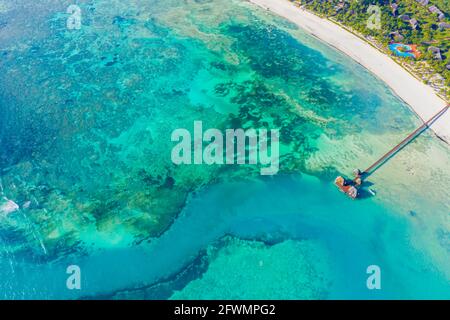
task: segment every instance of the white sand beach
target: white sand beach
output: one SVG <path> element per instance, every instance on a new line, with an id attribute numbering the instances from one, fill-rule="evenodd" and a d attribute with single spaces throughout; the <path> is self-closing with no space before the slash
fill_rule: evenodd
<path id="1" fill-rule="evenodd" d="M 433 89 L 417 79 L 388 56 L 383 53 L 355 35 L 334 23 L 326 19 L 321 18 L 301 8 L 296 7 L 294 4 L 286 0 L 248 0 L 252 3 L 269 10 L 289 20 L 314 36 L 325 42 L 346 54 L 366 68 L 382 80 L 425 121 L 432 117 L 446 106 L 446 102 L 437 95 L 435 93 Z M 432 125 L 431 128 L 440 138 L 450 144 L 450 109 Z"/>

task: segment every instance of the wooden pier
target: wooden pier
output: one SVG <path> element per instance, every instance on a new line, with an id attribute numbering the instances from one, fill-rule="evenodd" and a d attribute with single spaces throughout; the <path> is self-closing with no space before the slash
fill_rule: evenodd
<path id="1" fill-rule="evenodd" d="M 413 132 L 407 136 L 407 137 L 381 157 L 365 170 L 361 172 L 359 169 L 355 170 L 355 179 L 351 180 L 347 180 L 341 176 L 337 177 L 335 181 L 335 185 L 343 192 L 347 194 L 350 198 L 355 199 L 359 196 L 359 189 L 365 179 L 384 164 L 388 160 L 401 150 L 424 131 L 432 124 L 438 119 L 449 109 L 450 105 L 446 105 L 446 106 L 427 121 L 425 122 Z"/>
<path id="2" fill-rule="evenodd" d="M 418 128 L 388 152 L 375 162 L 372 165 L 362 172 L 362 177 L 365 178 L 371 174 L 389 159 L 402 149 L 424 131 L 433 123 L 438 119 L 449 109 L 450 105 L 446 105 L 446 106 L 427 121 L 425 122 Z"/>

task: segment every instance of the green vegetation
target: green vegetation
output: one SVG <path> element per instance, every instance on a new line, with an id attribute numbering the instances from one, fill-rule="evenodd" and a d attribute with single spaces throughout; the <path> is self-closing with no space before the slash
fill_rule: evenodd
<path id="1" fill-rule="evenodd" d="M 446 87 L 450 86 L 450 72 L 447 68 L 450 64 L 450 29 L 441 27 L 443 23 L 450 24 L 450 2 L 446 0 L 430 0 L 428 4 L 423 5 L 415 0 L 404 0 L 397 2 L 390 0 L 297 0 L 296 2 L 321 15 L 335 20 L 365 36 L 371 36 L 385 48 L 392 41 L 408 44 L 416 44 L 422 55 L 419 60 L 427 62 L 430 67 L 444 78 Z M 379 6 L 381 13 L 381 28 L 368 28 L 368 21 L 375 12 L 368 10 L 371 5 Z M 430 12 L 429 7 L 434 5 L 438 7 L 445 17 L 438 18 L 438 14 Z M 431 51 L 433 47 L 440 48 L 441 59 L 437 58 Z M 417 20 L 418 26 L 414 28 L 411 19 Z M 394 10 L 396 4 L 399 7 Z"/>

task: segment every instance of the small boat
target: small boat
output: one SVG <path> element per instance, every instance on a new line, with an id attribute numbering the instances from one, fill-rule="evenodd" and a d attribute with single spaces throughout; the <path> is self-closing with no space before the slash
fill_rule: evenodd
<path id="1" fill-rule="evenodd" d="M 340 176 L 338 176 L 335 180 L 335 185 L 338 187 L 340 191 L 348 195 L 350 198 L 355 199 L 357 198 L 359 194 L 358 190 L 355 186 L 348 182 L 347 181 L 344 177 Z"/>

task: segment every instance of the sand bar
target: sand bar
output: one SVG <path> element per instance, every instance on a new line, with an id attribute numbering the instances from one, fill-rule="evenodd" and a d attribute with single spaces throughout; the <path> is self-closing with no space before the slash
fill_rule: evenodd
<path id="1" fill-rule="evenodd" d="M 357 36 L 334 23 L 326 19 L 321 18 L 301 8 L 286 0 L 248 0 L 252 3 L 269 10 L 291 21 L 309 33 L 346 54 L 362 65 L 386 83 L 401 99 L 407 103 L 416 114 L 424 120 L 427 120 L 440 111 L 447 103 L 437 95 L 432 88 L 417 79 L 388 56 Z M 450 110 L 449 110 L 431 126 L 432 130 L 443 140 L 450 144 Z"/>

